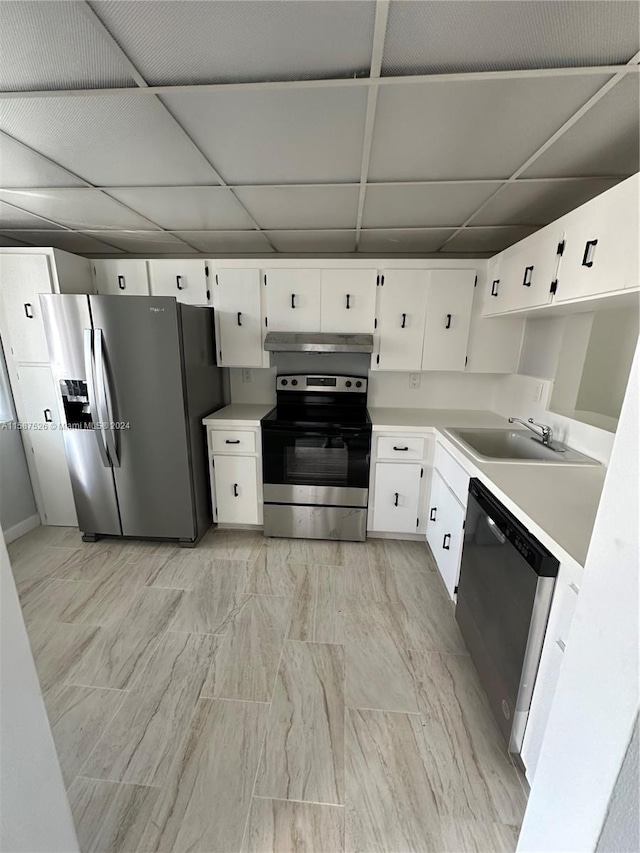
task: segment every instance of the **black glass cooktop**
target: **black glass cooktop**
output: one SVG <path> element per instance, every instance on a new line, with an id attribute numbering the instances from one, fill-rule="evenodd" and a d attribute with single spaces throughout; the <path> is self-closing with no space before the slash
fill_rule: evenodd
<path id="1" fill-rule="evenodd" d="M 371 422 L 366 407 L 362 406 L 316 405 L 287 405 L 279 404 L 261 419 L 264 425 L 276 425 L 282 427 L 290 426 L 298 428 L 319 428 L 360 427 L 364 429 L 371 429 Z"/>

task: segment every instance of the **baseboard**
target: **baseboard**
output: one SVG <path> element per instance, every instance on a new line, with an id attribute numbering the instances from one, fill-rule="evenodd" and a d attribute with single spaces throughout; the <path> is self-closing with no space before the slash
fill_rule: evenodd
<path id="1" fill-rule="evenodd" d="M 7 545 L 34 529 L 41 524 L 40 514 L 35 514 L 4 531 L 4 537 Z"/>
<path id="2" fill-rule="evenodd" d="M 417 541 L 426 542 L 425 534 L 404 533 L 386 532 L 375 531 L 367 530 L 367 538 L 389 539 L 407 541 Z"/>

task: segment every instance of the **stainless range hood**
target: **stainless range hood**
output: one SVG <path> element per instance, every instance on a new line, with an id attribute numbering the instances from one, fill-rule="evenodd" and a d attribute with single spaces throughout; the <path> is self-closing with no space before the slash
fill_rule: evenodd
<path id="1" fill-rule="evenodd" d="M 373 353 L 373 335 L 369 334 L 302 333 L 286 332 L 268 332 L 265 338 L 264 347 L 265 351 L 280 352 L 333 353 Z"/>

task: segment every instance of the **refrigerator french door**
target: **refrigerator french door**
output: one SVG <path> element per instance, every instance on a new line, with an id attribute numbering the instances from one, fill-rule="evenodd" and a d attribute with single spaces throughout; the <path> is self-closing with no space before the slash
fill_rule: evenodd
<path id="1" fill-rule="evenodd" d="M 132 297 L 81 295 L 44 295 L 40 297 L 54 378 L 60 390 L 66 425 L 64 438 L 80 529 L 87 538 L 102 535 L 176 539 L 191 545 L 209 525 L 206 482 L 206 450 L 201 418 L 222 404 L 221 373 L 215 365 L 215 344 L 211 309 L 180 305 L 171 297 Z"/>

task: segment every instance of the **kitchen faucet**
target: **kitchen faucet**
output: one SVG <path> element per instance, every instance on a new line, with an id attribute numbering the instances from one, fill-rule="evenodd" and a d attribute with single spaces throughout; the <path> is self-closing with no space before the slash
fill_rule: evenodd
<path id="1" fill-rule="evenodd" d="M 509 423 L 519 423 L 531 430 L 544 445 L 553 449 L 553 432 L 550 426 L 537 423 L 531 418 L 526 421 L 516 417 L 509 417 Z M 542 433 L 538 433 L 534 426 L 540 429 Z"/>

